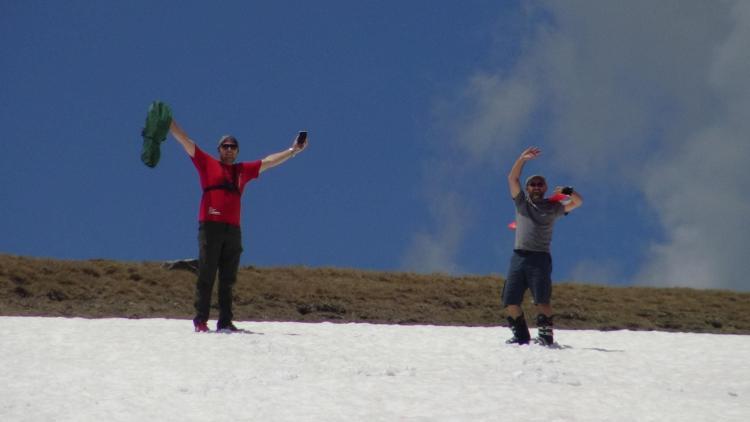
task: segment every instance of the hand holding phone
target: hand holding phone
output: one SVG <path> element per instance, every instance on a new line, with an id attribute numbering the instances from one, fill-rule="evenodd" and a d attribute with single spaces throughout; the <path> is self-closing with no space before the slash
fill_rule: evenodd
<path id="1" fill-rule="evenodd" d="M 301 147 L 302 147 L 306 144 L 307 140 L 307 136 L 308 132 L 306 131 L 300 131 L 297 136 L 296 139 L 295 143 Z"/>

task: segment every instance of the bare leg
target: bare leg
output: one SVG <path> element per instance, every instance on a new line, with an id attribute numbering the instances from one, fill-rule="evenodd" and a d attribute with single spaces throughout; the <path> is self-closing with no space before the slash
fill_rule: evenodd
<path id="1" fill-rule="evenodd" d="M 538 313 L 544 314 L 546 316 L 551 317 L 552 315 L 552 306 L 549 304 L 537 304 L 537 309 Z"/>
<path id="2" fill-rule="evenodd" d="M 523 315 L 523 312 L 521 306 L 517 305 L 509 305 L 505 308 L 508 316 L 512 317 L 514 319 L 518 318 L 519 316 Z"/>

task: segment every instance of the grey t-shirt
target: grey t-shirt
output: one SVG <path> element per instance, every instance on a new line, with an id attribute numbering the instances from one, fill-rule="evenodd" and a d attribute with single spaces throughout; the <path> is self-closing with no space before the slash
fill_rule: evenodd
<path id="1" fill-rule="evenodd" d="M 520 250 L 550 252 L 550 245 L 552 240 L 553 228 L 556 219 L 564 215 L 564 207 L 561 203 L 550 201 L 546 199 L 536 202 L 529 200 L 525 192 L 521 191 L 514 199 L 516 210 L 516 229 L 514 249 Z"/>

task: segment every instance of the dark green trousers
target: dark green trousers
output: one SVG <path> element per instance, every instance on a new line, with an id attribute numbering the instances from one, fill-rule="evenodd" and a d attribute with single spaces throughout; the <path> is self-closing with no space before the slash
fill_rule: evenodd
<path id="1" fill-rule="evenodd" d="M 232 308 L 232 294 L 237 275 L 242 249 L 241 231 L 239 227 L 223 223 L 211 222 L 202 222 L 199 227 L 199 273 L 195 291 L 195 307 L 196 313 L 195 320 L 205 322 L 209 317 L 212 292 L 217 273 L 219 282 L 217 291 L 219 308 L 219 327 L 232 321 L 233 317 Z"/>

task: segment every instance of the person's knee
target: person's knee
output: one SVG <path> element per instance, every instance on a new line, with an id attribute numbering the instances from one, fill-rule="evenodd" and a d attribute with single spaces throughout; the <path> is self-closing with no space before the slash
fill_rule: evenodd
<path id="1" fill-rule="evenodd" d="M 197 286 L 205 288 L 212 288 L 216 277 L 216 270 L 204 269 L 200 269 L 197 279 Z"/>
<path id="2" fill-rule="evenodd" d="M 234 275 L 228 274 L 224 274 L 219 276 L 219 279 L 218 288 L 223 290 L 232 289 L 236 281 L 236 272 Z"/>
<path id="3" fill-rule="evenodd" d="M 537 309 L 538 313 L 543 314 L 547 316 L 551 316 L 552 314 L 552 308 L 551 304 L 547 303 L 542 303 L 540 304 L 536 304 Z"/>
<path id="4" fill-rule="evenodd" d="M 514 319 L 522 315 L 523 315 L 523 311 L 520 305 L 506 305 L 505 310 L 507 315 L 513 317 Z"/>

